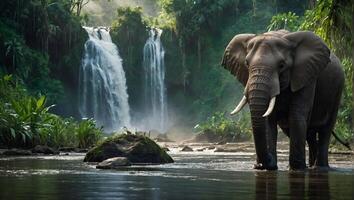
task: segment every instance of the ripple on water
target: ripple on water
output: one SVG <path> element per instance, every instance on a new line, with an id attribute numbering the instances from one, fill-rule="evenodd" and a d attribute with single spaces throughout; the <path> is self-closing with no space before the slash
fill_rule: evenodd
<path id="1" fill-rule="evenodd" d="M 196 152 L 187 153 L 175 151 L 171 153 L 176 163 L 161 165 L 134 166 L 121 168 L 120 170 L 104 170 L 96 169 L 94 165 L 82 162 L 84 155 L 25 157 L 14 157 L 0 158 L 0 187 L 2 191 L 10 191 L 12 193 L 0 192 L 0 199 L 29 199 L 48 198 L 55 196 L 60 199 L 70 198 L 79 199 L 168 199 L 231 199 L 236 197 L 242 199 L 263 199 L 264 197 L 286 199 L 292 196 L 304 199 L 314 196 L 323 197 L 323 195 L 332 196 L 340 193 L 344 199 L 352 199 L 353 193 L 353 157 L 331 156 L 331 162 L 336 171 L 324 172 L 311 172 L 289 173 L 287 169 L 288 163 L 288 154 L 279 152 L 279 171 L 273 172 L 252 170 L 256 159 L 254 153 L 247 152 L 239 153 L 228 153 Z"/>

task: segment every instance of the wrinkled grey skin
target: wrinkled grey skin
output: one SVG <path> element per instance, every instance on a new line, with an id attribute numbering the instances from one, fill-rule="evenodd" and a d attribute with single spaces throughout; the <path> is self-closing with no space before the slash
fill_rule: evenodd
<path id="1" fill-rule="evenodd" d="M 328 168 L 328 149 L 330 137 L 335 124 L 342 91 L 344 83 L 344 74 L 338 58 L 331 52 L 321 38 L 310 32 L 296 32 L 290 33 L 284 30 L 280 30 L 259 35 L 245 34 L 236 35 L 230 42 L 226 48 L 222 62 L 223 66 L 231 72 L 245 87 L 244 93 L 250 108 L 254 140 L 257 157 L 256 169 L 262 169 L 273 170 L 277 169 L 276 143 L 277 139 L 277 124 L 290 138 L 290 148 L 289 163 L 290 169 L 299 170 L 306 169 L 305 154 L 305 143 L 307 139 L 310 151 L 309 166 Z M 271 97 L 276 97 L 275 105 L 271 114 L 266 117 L 261 116 L 266 112 Z"/>

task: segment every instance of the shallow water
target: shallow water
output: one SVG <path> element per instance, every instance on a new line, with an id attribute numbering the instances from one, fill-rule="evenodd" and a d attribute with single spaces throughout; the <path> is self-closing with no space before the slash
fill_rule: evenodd
<path id="1" fill-rule="evenodd" d="M 279 154 L 279 170 L 275 172 L 260 171 L 252 170 L 255 158 L 254 152 L 226 153 L 215 153 L 211 151 L 183 153 L 174 148 L 169 154 L 174 158 L 175 163 L 163 165 L 141 166 L 128 167 L 120 170 L 97 170 L 94 166 L 82 162 L 84 154 L 77 154 L 53 156 L 27 157 L 0 157 L 0 199 L 314 199 L 353 199 L 354 177 L 353 155 L 331 155 L 331 163 L 335 170 L 328 172 L 287 172 L 287 153 Z"/>

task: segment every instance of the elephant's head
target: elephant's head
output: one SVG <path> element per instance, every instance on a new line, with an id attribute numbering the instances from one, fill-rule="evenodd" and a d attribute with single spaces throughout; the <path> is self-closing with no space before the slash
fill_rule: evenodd
<path id="1" fill-rule="evenodd" d="M 232 73 L 245 87 L 244 96 L 239 104 L 231 114 L 238 113 L 247 102 L 250 108 L 253 132 L 258 162 L 265 168 L 270 169 L 273 167 L 274 160 L 268 152 L 266 138 L 267 131 L 265 117 L 271 114 L 276 102 L 276 96 L 283 90 L 290 87 L 292 92 L 296 92 L 308 84 L 313 82 L 319 74 L 327 65 L 330 60 L 330 51 L 322 40 L 312 32 L 298 32 L 290 33 L 284 30 L 280 30 L 259 35 L 251 34 L 244 34 L 236 35 L 230 42 L 226 48 L 222 62 L 222 65 Z"/>

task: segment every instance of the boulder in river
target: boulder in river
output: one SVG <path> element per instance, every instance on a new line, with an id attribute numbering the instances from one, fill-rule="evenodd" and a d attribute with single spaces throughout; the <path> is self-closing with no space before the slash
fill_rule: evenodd
<path id="1" fill-rule="evenodd" d="M 32 149 L 32 153 L 50 154 L 59 154 L 59 151 L 57 151 L 47 146 L 41 145 L 37 145 Z"/>
<path id="2" fill-rule="evenodd" d="M 130 166 L 131 164 L 131 162 L 125 157 L 113 157 L 115 158 L 110 158 L 103 161 L 99 163 L 98 164 L 96 167 L 98 169 L 114 169 L 121 168 L 123 166 Z"/>
<path id="3" fill-rule="evenodd" d="M 61 152 L 76 152 L 76 147 L 60 147 L 58 150 Z"/>
<path id="4" fill-rule="evenodd" d="M 154 141 L 147 137 L 142 135 L 126 134 L 121 134 L 108 138 L 100 144 L 90 150 L 87 153 L 84 159 L 84 162 L 101 162 L 104 160 L 115 157 L 125 157 L 133 164 L 157 164 L 172 163 L 173 159 L 158 145 Z"/>
<path id="5" fill-rule="evenodd" d="M 5 155 L 10 156 L 25 156 L 32 155 L 32 152 L 30 150 L 16 149 L 8 149 L 10 150 L 6 150 L 1 154 Z"/>

